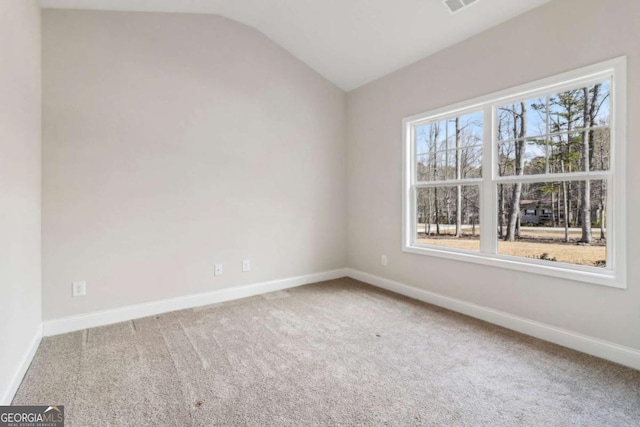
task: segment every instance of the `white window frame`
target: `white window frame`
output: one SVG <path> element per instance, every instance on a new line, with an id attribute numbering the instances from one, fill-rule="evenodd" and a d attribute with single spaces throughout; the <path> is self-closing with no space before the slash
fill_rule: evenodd
<path id="1" fill-rule="evenodd" d="M 403 219 L 403 252 L 433 256 L 556 277 L 577 281 L 626 289 L 626 240 L 624 234 L 626 227 L 626 80 L 626 56 L 613 59 L 470 100 L 412 116 L 403 119 L 403 195 L 402 199 Z M 497 171 L 496 127 L 498 106 L 548 93 L 595 83 L 611 78 L 610 95 L 611 99 L 610 130 L 611 139 L 609 172 L 573 173 L 570 179 L 552 174 L 511 177 L 499 177 Z M 609 184 L 607 207 L 611 219 L 607 225 L 607 267 L 603 268 L 498 254 L 498 233 L 485 232 L 498 229 L 497 212 L 497 182 L 509 183 L 509 179 L 522 182 L 559 181 L 580 181 L 586 178 L 598 179 L 605 174 Z M 415 186 L 415 127 L 434 121 L 446 119 L 478 111 L 483 111 L 483 178 L 450 181 L 442 185 L 474 184 L 479 186 L 480 200 L 480 251 L 474 251 L 416 243 Z"/>

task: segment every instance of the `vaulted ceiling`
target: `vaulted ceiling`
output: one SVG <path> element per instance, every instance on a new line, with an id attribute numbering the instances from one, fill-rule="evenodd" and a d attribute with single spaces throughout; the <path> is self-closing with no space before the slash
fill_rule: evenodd
<path id="1" fill-rule="evenodd" d="M 52 8 L 196 13 L 218 14 L 256 28 L 319 73 L 346 91 L 356 88 L 545 3 L 551 0 L 478 0 L 454 13 L 450 12 L 442 0 L 40 0 L 41 7 Z"/>

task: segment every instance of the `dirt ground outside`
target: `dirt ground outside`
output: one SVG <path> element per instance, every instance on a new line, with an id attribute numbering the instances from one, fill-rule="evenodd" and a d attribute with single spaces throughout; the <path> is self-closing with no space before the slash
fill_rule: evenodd
<path id="1" fill-rule="evenodd" d="M 521 239 L 513 242 L 498 240 L 498 250 L 499 254 L 523 257 L 538 258 L 547 253 L 547 259 L 555 259 L 559 262 L 563 262 L 582 265 L 604 267 L 604 260 L 606 260 L 606 242 L 600 239 L 600 229 L 593 229 L 594 242 L 590 245 L 576 244 L 581 236 L 579 229 L 571 229 L 569 235 L 572 242 L 564 243 L 564 228 L 553 229 L 529 227 L 521 231 Z M 480 251 L 479 235 L 473 236 L 465 230 L 462 238 L 457 239 L 450 235 L 432 236 L 427 236 L 423 233 L 418 234 L 417 243 L 441 246 L 462 249 Z"/>

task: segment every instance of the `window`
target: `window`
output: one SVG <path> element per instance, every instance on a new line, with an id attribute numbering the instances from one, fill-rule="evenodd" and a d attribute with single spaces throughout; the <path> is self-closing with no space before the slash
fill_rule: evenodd
<path id="1" fill-rule="evenodd" d="M 474 262 L 616 287 L 625 287 L 624 196 L 625 103 L 626 59 L 620 58 L 410 118 L 404 120 L 403 238 L 405 251 Z"/>

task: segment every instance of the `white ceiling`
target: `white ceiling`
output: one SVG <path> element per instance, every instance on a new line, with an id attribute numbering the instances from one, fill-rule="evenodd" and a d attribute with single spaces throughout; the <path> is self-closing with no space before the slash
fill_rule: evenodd
<path id="1" fill-rule="evenodd" d="M 545 3 L 551 0 L 479 0 L 454 14 L 449 12 L 442 0 L 40 0 L 41 7 L 50 8 L 173 12 L 218 14 L 256 28 L 325 77 L 346 91 L 356 88 Z"/>

